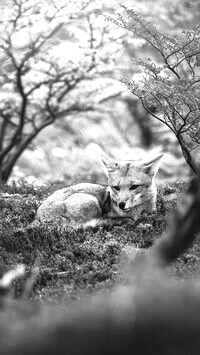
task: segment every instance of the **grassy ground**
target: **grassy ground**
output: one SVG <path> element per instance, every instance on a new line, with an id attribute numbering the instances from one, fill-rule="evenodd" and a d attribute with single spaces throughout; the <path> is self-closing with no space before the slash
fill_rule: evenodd
<path id="1" fill-rule="evenodd" d="M 145 216 L 136 222 L 122 227 L 104 227 L 81 229 L 77 231 L 69 230 L 60 230 L 58 226 L 33 223 L 36 211 L 41 202 L 48 194 L 63 186 L 58 183 L 52 184 L 47 187 L 35 187 L 23 183 L 18 186 L 1 186 L 0 203 L 0 276 L 12 267 L 22 263 L 26 265 L 26 275 L 21 279 L 16 281 L 12 290 L 14 297 L 21 297 L 24 293 L 34 265 L 39 267 L 40 271 L 36 278 L 32 291 L 31 298 L 51 302 L 69 302 L 79 299 L 84 293 L 98 292 L 113 285 L 114 282 L 122 281 L 122 258 L 130 248 L 135 247 L 145 250 L 149 248 L 155 239 L 159 238 L 166 227 L 166 217 L 170 207 L 174 208 L 176 204 L 176 193 L 185 189 L 184 185 L 180 184 L 164 188 L 159 193 L 157 208 L 157 213 Z M 169 272 L 179 277 L 185 278 L 192 277 L 197 268 L 200 252 L 200 244 L 198 239 L 192 248 L 170 267 Z"/>

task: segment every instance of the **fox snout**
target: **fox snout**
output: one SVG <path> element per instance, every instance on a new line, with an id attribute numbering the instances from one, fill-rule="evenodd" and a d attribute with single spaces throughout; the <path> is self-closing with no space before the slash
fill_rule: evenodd
<path id="1" fill-rule="evenodd" d="M 123 211 L 127 210 L 141 204 L 141 195 L 139 194 L 134 197 L 135 198 L 129 199 L 131 198 L 127 199 L 120 199 L 117 203 L 118 207 Z"/>

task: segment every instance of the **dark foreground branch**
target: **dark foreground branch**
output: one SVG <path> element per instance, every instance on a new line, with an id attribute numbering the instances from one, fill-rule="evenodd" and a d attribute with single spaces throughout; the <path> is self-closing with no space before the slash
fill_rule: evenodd
<path id="1" fill-rule="evenodd" d="M 194 240 L 196 235 L 200 230 L 200 188 L 198 178 L 193 180 L 192 181 L 190 187 L 187 192 L 184 196 L 181 203 L 178 207 L 176 212 L 171 216 L 169 225 L 168 230 L 164 236 L 159 240 L 155 244 L 153 250 L 152 259 L 156 260 L 162 264 L 160 265 L 166 265 L 172 262 L 188 248 Z"/>

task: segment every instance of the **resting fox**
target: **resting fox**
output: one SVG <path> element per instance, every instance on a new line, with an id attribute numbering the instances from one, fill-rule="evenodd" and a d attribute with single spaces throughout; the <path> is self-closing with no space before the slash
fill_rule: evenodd
<path id="1" fill-rule="evenodd" d="M 152 211 L 156 209 L 156 199 L 157 191 L 154 179 L 158 169 L 158 163 L 162 155 L 159 156 L 148 162 L 122 161 L 114 160 L 107 156 L 101 156 L 108 178 L 108 186 L 89 183 L 81 183 L 65 188 L 59 190 L 55 192 L 46 199 L 38 209 L 36 218 L 42 221 L 54 220 L 63 226 L 83 226 L 101 224 L 122 224 L 131 219 L 137 220 L 143 211 Z"/>

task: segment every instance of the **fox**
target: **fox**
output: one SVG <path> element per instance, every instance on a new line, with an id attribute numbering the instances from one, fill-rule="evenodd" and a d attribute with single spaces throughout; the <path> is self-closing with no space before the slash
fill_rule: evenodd
<path id="1" fill-rule="evenodd" d="M 136 221 L 143 212 L 149 212 L 156 211 L 156 206 L 157 190 L 155 182 L 155 177 L 159 169 L 159 164 L 163 154 L 156 157 L 150 161 L 146 162 L 142 161 L 126 160 L 116 160 L 102 153 L 101 159 L 108 181 L 108 185 L 103 185 L 91 183 L 80 183 L 64 188 L 58 190 L 45 199 L 37 211 L 36 219 L 42 222 L 52 220 L 64 227 L 94 226 L 106 224 L 121 225 L 131 220 Z"/>

